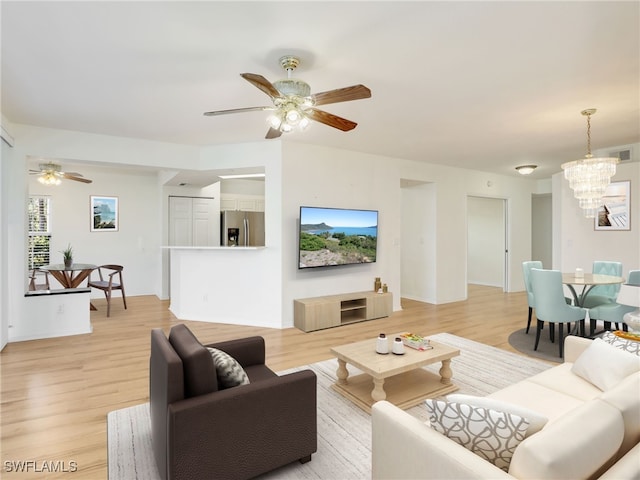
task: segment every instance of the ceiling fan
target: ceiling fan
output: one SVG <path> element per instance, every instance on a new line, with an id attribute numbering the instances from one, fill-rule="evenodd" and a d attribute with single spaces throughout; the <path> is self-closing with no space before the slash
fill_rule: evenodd
<path id="1" fill-rule="evenodd" d="M 234 113 L 254 111 L 274 111 L 269 118 L 270 127 L 265 138 L 269 139 L 278 138 L 284 133 L 299 129 L 304 130 L 312 120 L 343 131 L 349 131 L 356 127 L 357 123 L 316 108 L 316 106 L 368 98 L 372 97 L 370 89 L 360 84 L 319 93 L 311 94 L 309 85 L 304 81 L 292 78 L 292 72 L 300 64 L 300 58 L 291 55 L 280 57 L 280 64 L 287 73 L 287 78 L 271 83 L 264 77 L 258 74 L 242 73 L 241 77 L 257 87 L 271 98 L 273 105 L 268 106 L 251 107 L 205 112 L 204 116 L 214 116 Z"/>
<path id="2" fill-rule="evenodd" d="M 29 173 L 33 175 L 39 175 L 38 180 L 41 183 L 47 185 L 59 185 L 62 179 L 65 179 L 77 181 L 85 183 L 92 183 L 92 180 L 84 178 L 80 173 L 72 172 L 63 172 L 61 165 L 50 162 L 39 164 L 39 170 L 29 170 Z"/>

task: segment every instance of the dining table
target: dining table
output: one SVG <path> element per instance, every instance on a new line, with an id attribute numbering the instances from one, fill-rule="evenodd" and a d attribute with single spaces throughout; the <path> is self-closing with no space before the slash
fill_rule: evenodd
<path id="1" fill-rule="evenodd" d="M 78 288 L 98 266 L 93 264 L 77 263 L 72 263 L 69 267 L 64 264 L 52 264 L 39 267 L 40 269 L 49 273 L 61 284 L 63 288 L 69 289 Z M 90 302 L 90 310 L 96 310 L 95 306 Z"/>
<path id="2" fill-rule="evenodd" d="M 69 266 L 65 266 L 64 264 L 52 264 L 39 267 L 40 269 L 48 272 L 65 288 L 77 288 L 90 274 L 98 266 L 93 264 L 74 263 Z"/>
<path id="3" fill-rule="evenodd" d="M 573 296 L 575 306 L 582 307 L 587 296 L 594 287 L 601 285 L 606 285 L 621 284 L 626 280 L 622 277 L 602 274 L 583 273 L 579 274 L 574 273 L 562 273 L 562 281 L 569 289 Z M 583 286 L 580 295 L 577 294 L 575 287 Z"/>

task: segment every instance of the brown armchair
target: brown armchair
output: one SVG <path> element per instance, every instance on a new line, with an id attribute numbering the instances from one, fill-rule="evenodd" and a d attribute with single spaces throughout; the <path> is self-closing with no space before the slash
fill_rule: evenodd
<path id="1" fill-rule="evenodd" d="M 168 340 L 161 329 L 152 329 L 151 336 L 150 380 L 150 407 L 153 451 L 161 478 L 167 480 L 208 478 L 213 479 L 248 479 L 295 461 L 306 462 L 317 449 L 316 376 L 309 370 L 278 376 L 265 365 L 265 345 L 263 337 L 251 337 L 203 346 L 185 325 L 172 326 Z M 219 390 L 213 359 L 206 346 L 223 350 L 240 363 L 250 380 L 249 384 Z"/>

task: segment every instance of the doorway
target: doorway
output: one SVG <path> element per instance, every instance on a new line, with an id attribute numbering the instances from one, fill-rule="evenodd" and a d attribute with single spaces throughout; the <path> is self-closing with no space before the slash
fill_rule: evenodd
<path id="1" fill-rule="evenodd" d="M 503 292 L 507 292 L 508 278 L 507 207 L 506 199 L 468 196 L 467 201 L 467 284 L 471 284 L 498 287 L 502 288 Z"/>

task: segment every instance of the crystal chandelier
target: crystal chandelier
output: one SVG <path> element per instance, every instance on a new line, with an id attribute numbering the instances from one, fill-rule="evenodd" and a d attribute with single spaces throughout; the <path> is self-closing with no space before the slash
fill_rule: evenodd
<path id="1" fill-rule="evenodd" d="M 584 159 L 576 160 L 562 164 L 561 167 L 564 171 L 565 178 L 569 181 L 570 188 L 574 191 L 574 197 L 578 200 L 586 218 L 595 218 L 599 209 L 603 203 L 602 199 L 613 175 L 616 171 L 617 158 L 593 158 L 591 151 L 590 118 L 595 113 L 597 109 L 586 109 L 580 113 L 587 118 L 587 153 Z"/>

